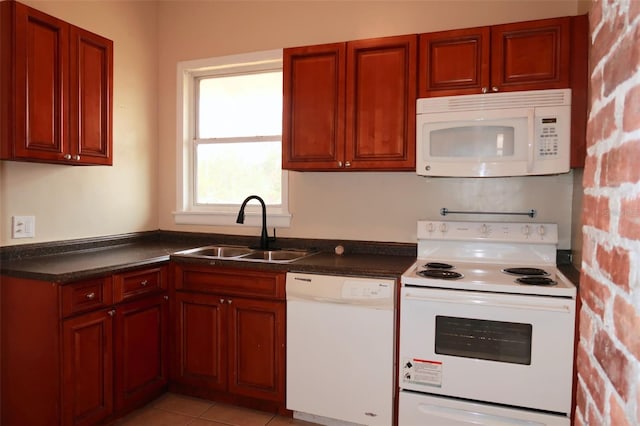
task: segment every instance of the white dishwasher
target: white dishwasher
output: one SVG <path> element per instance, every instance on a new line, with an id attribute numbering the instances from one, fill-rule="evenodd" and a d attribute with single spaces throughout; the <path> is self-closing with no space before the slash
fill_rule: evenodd
<path id="1" fill-rule="evenodd" d="M 288 273 L 286 281 L 287 303 L 287 409 L 294 411 L 294 417 L 326 425 L 337 425 L 349 423 L 387 426 L 392 424 L 394 379 L 394 280 L 295 273 Z"/>

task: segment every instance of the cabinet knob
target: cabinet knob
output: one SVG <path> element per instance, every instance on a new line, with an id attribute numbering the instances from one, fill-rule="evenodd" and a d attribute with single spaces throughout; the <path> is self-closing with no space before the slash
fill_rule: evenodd
<path id="1" fill-rule="evenodd" d="M 222 304 L 226 301 L 222 298 L 220 300 L 221 305 Z"/>
<path id="2" fill-rule="evenodd" d="M 95 299 L 96 295 L 95 292 L 93 292 L 86 294 L 85 297 L 87 300 L 91 300 Z"/>
<path id="3" fill-rule="evenodd" d="M 67 160 L 71 160 L 71 158 L 72 158 L 70 154 L 65 154 L 63 157 L 63 159 Z"/>
<path id="4" fill-rule="evenodd" d="M 345 163 L 345 167 L 350 167 L 351 165 L 352 164 L 348 161 L 346 162 Z"/>
<path id="5" fill-rule="evenodd" d="M 169 300 L 169 296 L 166 295 L 162 297 L 166 300 Z"/>
<path id="6" fill-rule="evenodd" d="M 492 90 L 493 92 L 497 92 L 499 91 L 498 87 L 494 86 L 493 85 Z"/>
<path id="7" fill-rule="evenodd" d="M 486 93 L 488 92 L 488 88 L 486 87 L 482 87 L 481 91 L 483 92 L 481 93 Z"/>
<path id="8" fill-rule="evenodd" d="M 111 310 L 107 312 L 109 316 L 113 317 L 114 316 L 116 311 L 115 310 Z"/>
<path id="9" fill-rule="evenodd" d="M 74 160 L 79 161 L 80 159 L 80 155 L 75 155 L 73 158 Z"/>
<path id="10" fill-rule="evenodd" d="M 338 167 L 342 168 L 343 167 L 343 163 L 342 161 L 338 161 Z"/>
<path id="11" fill-rule="evenodd" d="M 140 282 L 140 284 L 142 287 L 146 287 L 148 283 L 148 281 L 146 280 L 144 280 Z"/>
<path id="12" fill-rule="evenodd" d="M 232 304 L 232 300 L 230 299 L 228 299 L 227 302 L 228 304 Z"/>

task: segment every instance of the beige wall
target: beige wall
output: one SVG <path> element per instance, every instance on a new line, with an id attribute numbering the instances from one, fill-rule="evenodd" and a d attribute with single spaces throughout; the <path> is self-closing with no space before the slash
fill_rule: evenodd
<path id="1" fill-rule="evenodd" d="M 27 0 L 23 3 L 114 40 L 114 94 L 113 123 L 114 167 L 77 167 L 0 161 L 0 245 L 7 245 L 125 233 L 144 230 L 157 229 L 157 171 L 158 167 L 157 112 L 157 67 L 156 6 L 154 2 L 138 1 L 35 1 Z M 12 239 L 10 229 L 12 215 L 36 215 L 36 239 Z"/>
<path id="2" fill-rule="evenodd" d="M 175 97 L 176 63 L 180 61 L 277 48 L 400 34 L 416 33 L 577 14 L 577 3 L 573 1 L 477 1 L 296 1 L 292 2 L 260 1 L 225 2 L 205 1 L 162 1 L 159 5 L 159 22 L 160 144 L 160 166 L 159 225 L 162 229 L 257 234 L 257 228 L 179 226 L 174 224 L 171 212 L 175 207 Z M 440 208 L 467 210 L 528 210 L 535 207 L 539 213 L 535 220 L 559 222 L 561 232 L 561 247 L 569 249 L 571 233 L 571 205 L 573 182 L 571 175 L 527 178 L 493 179 L 425 179 L 410 173 L 305 173 L 291 172 L 290 177 L 290 196 L 293 218 L 291 228 L 277 231 L 280 236 L 411 242 L 415 242 L 416 220 L 424 218 L 438 219 Z M 447 219 L 470 220 L 470 216 L 447 216 Z"/>
<path id="3" fill-rule="evenodd" d="M 169 1 L 29 1 L 28 4 L 111 38 L 115 43 L 114 120 L 114 166 L 82 168 L 18 163 L 0 162 L 0 245 L 16 244 L 132 232 L 153 229 L 235 233 L 257 235 L 256 228 L 178 226 L 172 221 L 175 205 L 176 63 L 180 61 L 277 48 L 399 34 L 415 33 L 577 14 L 577 1 L 474 0 L 468 1 Z M 439 218 L 439 208 L 526 210 L 534 207 L 539 213 L 535 220 L 559 222 L 561 231 L 561 248 L 570 248 L 573 175 L 503 179 L 425 179 L 410 173 L 292 173 L 290 177 L 290 196 L 293 219 L 291 228 L 277 231 L 281 236 L 415 242 L 415 221 L 420 218 Z M 11 215 L 36 215 L 36 239 L 14 240 L 9 235 Z M 466 216 L 447 216 L 448 219 L 471 219 Z"/>

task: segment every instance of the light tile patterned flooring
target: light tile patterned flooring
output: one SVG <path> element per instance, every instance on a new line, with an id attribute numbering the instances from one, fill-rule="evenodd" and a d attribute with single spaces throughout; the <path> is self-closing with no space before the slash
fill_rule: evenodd
<path id="1" fill-rule="evenodd" d="M 293 425 L 306 426 L 314 424 L 285 417 L 278 416 L 268 413 L 185 396 L 172 393 L 167 393 L 142 408 L 115 422 L 115 426 L 227 426 L 231 425 L 238 426 L 278 426 Z"/>

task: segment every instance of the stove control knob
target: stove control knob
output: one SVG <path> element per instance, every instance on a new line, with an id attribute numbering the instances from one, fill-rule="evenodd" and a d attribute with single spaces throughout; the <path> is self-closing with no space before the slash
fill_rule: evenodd
<path id="1" fill-rule="evenodd" d="M 440 226 L 440 231 L 443 233 L 447 232 L 448 228 L 447 224 L 446 223 L 442 223 Z"/>
<path id="2" fill-rule="evenodd" d="M 526 236 L 528 237 L 529 236 L 531 231 L 529 225 L 524 225 L 522 229 L 522 233 Z"/>
<path id="3" fill-rule="evenodd" d="M 430 222 L 427 226 L 427 229 L 429 233 L 431 233 L 435 230 L 434 228 L 434 224 Z"/>
<path id="4" fill-rule="evenodd" d="M 538 234 L 542 237 L 544 237 L 546 230 L 544 226 L 542 225 L 541 224 L 538 228 Z"/>
<path id="5" fill-rule="evenodd" d="M 486 224 L 482 224 L 480 228 L 480 234 L 485 236 L 489 233 L 489 229 L 487 225 Z"/>

